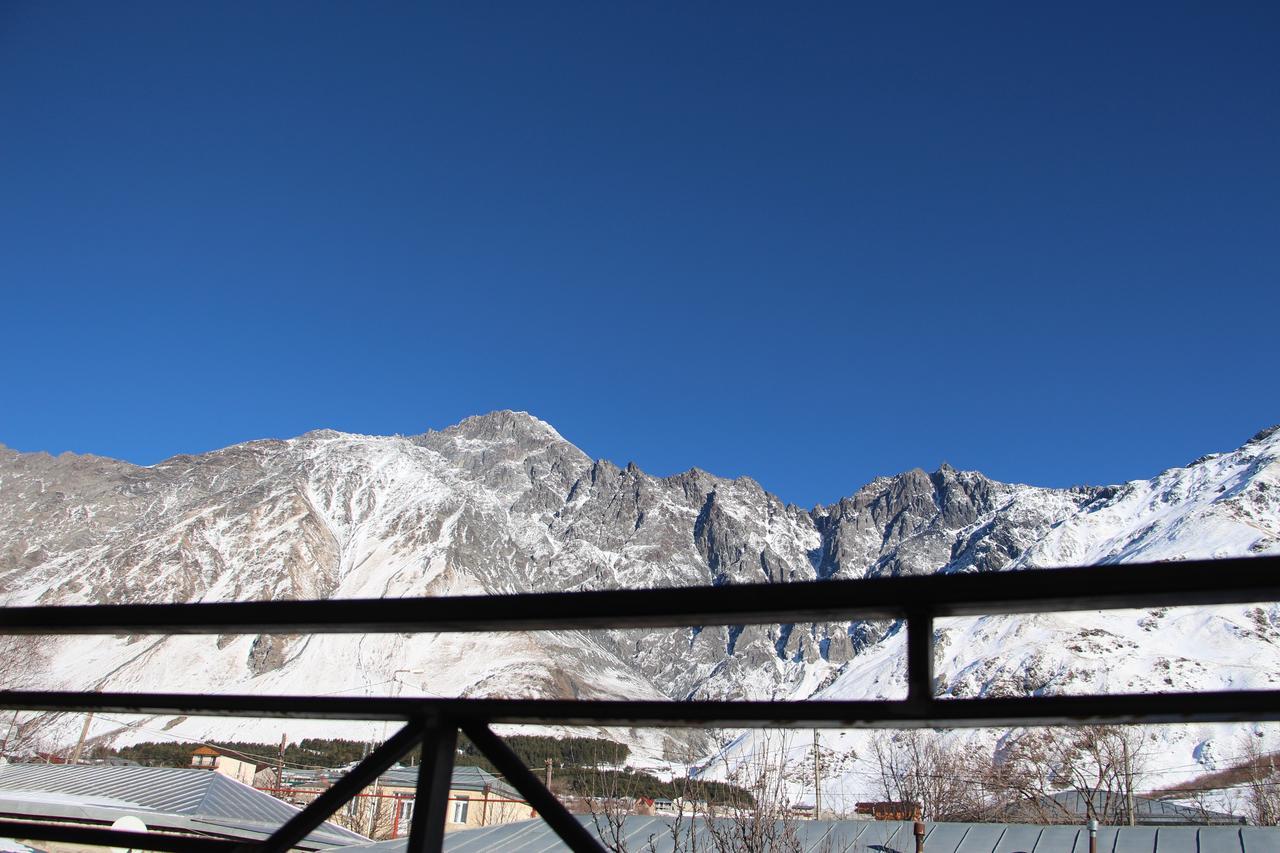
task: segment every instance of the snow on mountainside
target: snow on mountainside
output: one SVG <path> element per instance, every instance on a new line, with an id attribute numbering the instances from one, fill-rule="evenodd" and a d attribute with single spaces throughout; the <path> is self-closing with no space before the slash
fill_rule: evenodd
<path id="1" fill-rule="evenodd" d="M 854 578 L 879 575 L 1012 570 L 1064 565 L 1280 553 L 1280 430 L 1266 430 L 1239 449 L 1120 486 L 1049 489 L 1000 483 L 949 467 L 879 478 L 845 499 L 810 511 L 784 504 L 750 479 L 725 480 L 695 469 L 666 479 L 590 459 L 548 425 L 524 413 L 497 412 L 417 437 L 374 437 L 319 431 L 286 441 L 258 441 L 145 467 L 89 456 L 26 454 L 0 448 L 0 601 L 9 604 L 386 597 Z M 40 661 L 9 677 L 11 684 L 127 690 L 177 689 L 290 693 L 387 692 L 397 669 L 419 671 L 401 678 L 403 694 L 709 698 L 897 695 L 903 690 L 901 636 L 891 624 L 857 622 L 786 626 L 462 636 L 432 635 L 59 638 L 42 641 Z M 1280 614 L 1270 603 L 1260 608 L 996 618 L 941 625 L 939 676 L 948 695 L 1099 689 L 1190 689 L 1269 684 L 1280 676 Z M 242 721 L 188 721 L 174 731 L 278 738 L 275 724 L 258 734 Z M 1179 747 L 1195 751 L 1213 732 L 1188 732 Z"/>

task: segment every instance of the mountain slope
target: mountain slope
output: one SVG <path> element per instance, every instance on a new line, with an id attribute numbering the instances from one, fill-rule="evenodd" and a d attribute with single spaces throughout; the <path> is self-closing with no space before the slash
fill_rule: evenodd
<path id="1" fill-rule="evenodd" d="M 524 413 L 496 412 L 416 437 L 373 437 L 318 431 L 287 441 L 258 441 L 145 467 L 89 456 L 24 454 L 0 448 L 0 599 L 9 604 L 386 597 L 814 580 L 896 574 L 1016 570 L 1064 565 L 1280 553 L 1280 431 L 1265 430 L 1241 448 L 1120 486 L 1049 489 L 1003 483 L 948 467 L 879 478 L 837 503 L 807 511 L 781 502 L 748 478 L 725 480 L 695 469 L 666 479 L 589 458 L 543 422 Z M 10 682 L 62 687 L 284 692 L 403 691 L 442 695 L 534 695 L 655 698 L 788 698 L 893 695 L 902 688 L 900 635 L 887 623 L 836 624 L 483 636 L 66 638 L 44 641 L 37 664 L 9 675 Z M 1279 670 L 1275 608 L 1223 610 L 1205 618 L 1142 614 L 1122 624 L 1099 614 L 994 618 L 941 628 L 939 676 L 951 696 L 1008 690 L 1151 689 L 1270 683 Z M 178 730 L 203 732 L 212 723 L 187 721 Z M 1249 674 L 1231 662 L 1248 648 Z"/>

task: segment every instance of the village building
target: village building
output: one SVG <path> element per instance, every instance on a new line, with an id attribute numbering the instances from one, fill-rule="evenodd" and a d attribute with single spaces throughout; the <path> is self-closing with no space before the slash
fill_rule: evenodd
<path id="1" fill-rule="evenodd" d="M 298 809 L 210 767 L 192 768 L 92 765 L 0 764 L 0 819 L 46 822 L 105 828 L 124 818 L 136 818 L 149 830 L 254 843 L 261 841 L 298 813 Z M 295 846 L 302 851 L 367 843 L 369 838 L 326 822 Z M 47 842 L 32 842 L 41 850 L 58 849 Z"/>
<path id="2" fill-rule="evenodd" d="M 449 788 L 445 828 L 448 832 L 527 820 L 538 816 L 520 793 L 490 772 L 475 766 L 454 766 Z M 346 804 L 334 819 L 355 831 L 375 839 L 395 839 L 405 837 L 408 833 L 416 806 L 418 767 L 394 767 L 384 773 L 371 785 Z M 342 769 L 328 770 L 289 770 L 284 775 L 282 787 L 267 789 L 283 800 L 303 807 L 345 774 Z"/>
<path id="3" fill-rule="evenodd" d="M 189 767 L 195 769 L 210 770 L 247 785 L 254 786 L 257 772 L 257 764 L 207 746 L 202 746 L 193 751 Z"/>
<path id="4" fill-rule="evenodd" d="M 1058 823 L 1086 823 L 1091 817 L 1105 822 L 1129 824 L 1128 809 L 1132 808 L 1132 823 L 1136 825 L 1159 826 L 1198 825 L 1243 825 L 1247 823 L 1245 817 L 1134 794 L 1126 799 L 1122 794 L 1104 791 L 1087 792 L 1075 789 L 1068 789 L 1029 803 L 1020 803 L 1012 807 L 1006 816 L 1009 820 Z"/>
<path id="5" fill-rule="evenodd" d="M 526 820 L 537 816 L 524 797 L 502 780 L 480 767 L 468 766 L 455 766 L 452 772 L 448 797 L 449 804 L 446 815 L 446 831 L 477 828 Z M 407 833 L 415 805 L 418 767 L 397 767 L 386 772 L 378 779 L 377 786 L 383 793 L 397 798 L 401 804 L 396 821 L 396 835 L 403 835 Z"/>

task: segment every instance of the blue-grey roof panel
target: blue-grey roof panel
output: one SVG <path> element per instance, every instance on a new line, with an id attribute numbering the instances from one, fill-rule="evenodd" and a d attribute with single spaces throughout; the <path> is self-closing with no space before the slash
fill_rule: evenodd
<path id="1" fill-rule="evenodd" d="M 969 824 L 949 823 L 928 824 L 928 831 L 926 835 L 926 850 L 930 853 L 954 853 L 961 845 L 969 829 Z"/>
<path id="2" fill-rule="evenodd" d="M 1198 853 L 1198 827 L 1184 826 L 1158 828 L 1156 844 L 1161 853 Z"/>
<path id="3" fill-rule="evenodd" d="M 1033 853 L 1042 833 L 1043 827 L 1031 825 L 1008 825 L 993 849 L 993 853 Z"/>
<path id="4" fill-rule="evenodd" d="M 1277 831 L 1269 827 L 1241 827 L 1238 831 L 1241 849 L 1245 853 L 1274 853 L 1280 849 L 1280 844 L 1273 833 Z"/>
<path id="5" fill-rule="evenodd" d="M 488 785 L 491 797 L 523 800 L 523 796 L 504 781 L 482 768 L 476 766 L 458 765 L 452 769 L 450 785 L 451 789 L 483 791 Z M 385 786 L 404 787 L 411 788 L 416 787 L 419 767 L 395 767 L 382 774 L 379 778 L 379 783 Z"/>
<path id="6" fill-rule="evenodd" d="M 850 849 L 854 853 L 863 853 L 874 850 L 878 853 L 914 853 L 914 836 L 909 833 L 902 833 L 903 823 L 895 821 L 867 821 L 864 827 L 855 827 L 861 830 Z M 896 834 L 899 845 L 894 844 Z"/>
<path id="7" fill-rule="evenodd" d="M 455 853 L 480 853 L 487 850 L 511 849 L 518 844 L 520 836 L 529 837 L 542 834 L 539 825 L 542 820 L 522 822 L 453 833 L 447 836 L 447 848 Z"/>
<path id="8" fill-rule="evenodd" d="M 1230 814 L 1193 808 L 1173 802 L 1135 795 L 1133 803 L 1138 824 L 1203 823 L 1241 823 L 1239 816 Z M 1051 803 L 1065 815 L 1076 815 L 1083 823 L 1092 803 L 1094 813 L 1113 814 L 1122 809 L 1123 804 L 1118 795 L 1104 792 L 1088 792 L 1072 789 L 1057 793 L 1045 799 L 1046 803 Z"/>
<path id="9" fill-rule="evenodd" d="M 1121 827 L 1116 832 L 1116 840 L 1112 848 L 1113 853 L 1153 853 L 1156 847 L 1157 835 L 1157 828 L 1153 826 L 1135 826 L 1133 827 Z"/>
<path id="10" fill-rule="evenodd" d="M 999 824 L 969 824 L 969 830 L 956 849 L 956 853 L 992 853 L 996 848 L 1009 825 Z"/>
<path id="11" fill-rule="evenodd" d="M 1042 828 L 1033 853 L 1088 853 L 1088 842 L 1087 833 L 1083 828 L 1075 826 L 1046 826 Z"/>
<path id="12" fill-rule="evenodd" d="M 1199 827 L 1101 827 L 1099 833 L 1098 853 L 1280 853 L 1280 828 L 1213 826 Z M 927 823 L 926 853 L 1062 853 L 1088 853 L 1088 837 L 1083 827 L 1006 824 Z M 914 853 L 916 847 L 911 822 L 869 821 L 797 821 L 791 825 L 804 853 Z M 569 850 L 541 819 L 450 833 L 444 838 L 446 853 L 562 853 Z M 648 839 L 653 836 L 656 853 L 672 853 L 671 817 L 628 816 L 622 828 L 628 851 L 649 850 Z M 347 853 L 405 853 L 404 839 L 354 847 Z M 708 842 L 705 821 L 697 820 L 698 850 L 715 849 Z M 593 833 L 597 832 L 589 815 L 577 817 Z M 690 822 L 684 819 L 682 837 Z"/>
<path id="13" fill-rule="evenodd" d="M 27 801 L 28 811 L 34 796 L 44 793 L 60 799 L 69 798 L 86 808 L 134 812 L 145 821 L 151 816 L 167 815 L 202 821 L 213 827 L 245 829 L 256 833 L 268 833 L 292 818 L 299 809 L 211 770 L 102 765 L 7 764 L 0 767 L 0 796 L 9 791 L 11 799 L 20 795 Z M 326 823 L 314 836 L 330 844 L 359 843 L 363 837 Z"/>

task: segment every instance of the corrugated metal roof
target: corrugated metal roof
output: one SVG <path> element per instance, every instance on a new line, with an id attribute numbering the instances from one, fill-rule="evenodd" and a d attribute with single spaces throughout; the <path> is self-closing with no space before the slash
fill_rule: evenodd
<path id="1" fill-rule="evenodd" d="M 1133 796 L 1135 820 L 1144 824 L 1202 824 L 1206 823 L 1243 824 L 1243 818 L 1237 815 L 1191 808 L 1172 802 L 1137 795 Z M 1050 811 L 1058 810 L 1068 814 L 1079 816 L 1082 822 L 1087 818 L 1090 800 L 1095 814 L 1113 813 L 1124 805 L 1120 794 L 1099 792 L 1085 792 L 1074 788 L 1054 794 L 1050 799 L 1054 805 L 1047 806 Z"/>
<path id="2" fill-rule="evenodd" d="M 450 786 L 452 790 L 469 790 L 481 792 L 488 786 L 492 797 L 504 799 L 514 799 L 523 801 L 524 797 L 502 780 L 480 767 L 459 765 L 453 768 Z M 419 767 L 397 767 L 389 770 L 379 777 L 379 783 L 384 786 L 407 788 L 416 788 Z"/>
<path id="3" fill-rule="evenodd" d="M 1042 827 L 1026 825 L 1008 825 L 991 851 L 991 853 L 1020 853 L 1034 849 L 1041 836 Z"/>
<path id="4" fill-rule="evenodd" d="M 232 779 L 209 770 L 127 766 L 10 764 L 0 766 L 0 812 L 34 814 L 43 806 L 49 811 L 59 806 L 64 813 L 73 807 L 76 813 L 57 816 L 111 820 L 123 813 L 135 813 L 150 824 L 157 824 L 161 816 L 180 817 L 184 829 L 199 823 L 212 827 L 207 831 L 246 830 L 258 835 L 278 827 L 295 815 L 299 809 Z M 327 823 L 311 837 L 327 846 L 357 843 L 368 839 Z"/>
<path id="5" fill-rule="evenodd" d="M 1280 828 L 1217 826 L 1101 827 L 1098 834 L 1098 853 L 1275 853 L 1280 850 Z M 925 853 L 1088 853 L 1088 833 L 1083 827 L 1015 824 L 926 823 Z M 801 850 L 807 853 L 914 853 L 915 843 L 912 822 L 876 821 L 796 821 L 793 825 Z M 444 848 L 449 853 L 558 853 L 569 850 L 541 819 L 447 833 Z M 673 817 L 627 816 L 621 831 L 629 850 L 649 850 L 650 837 L 657 853 L 675 853 L 671 830 Z M 351 847 L 349 853 L 405 853 L 404 839 Z M 696 821 L 697 849 L 715 849 L 709 843 L 705 821 Z M 579 821 L 595 832 L 590 816 L 579 816 Z M 683 838 L 691 823 L 687 820 L 681 825 Z"/>

